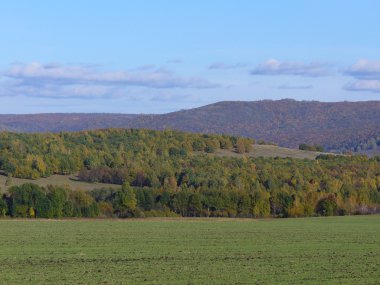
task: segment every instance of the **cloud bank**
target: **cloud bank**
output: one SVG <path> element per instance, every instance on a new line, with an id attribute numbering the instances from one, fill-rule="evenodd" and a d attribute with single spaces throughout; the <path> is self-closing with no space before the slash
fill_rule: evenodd
<path id="1" fill-rule="evenodd" d="M 169 71 L 162 69 L 155 69 L 151 66 L 145 69 L 140 69 L 129 71 L 101 71 L 93 67 L 82 65 L 75 65 L 77 66 L 54 64 L 30 63 L 28 64 L 18 64 L 12 65 L 9 69 L 2 73 L 0 95 L 7 96 L 21 95 L 37 97 L 104 97 L 121 96 L 126 87 L 137 87 L 159 89 L 190 89 L 188 88 L 200 89 L 215 88 L 220 86 L 201 77 L 182 78 Z"/>
<path id="2" fill-rule="evenodd" d="M 361 59 L 351 66 L 344 71 L 343 70 L 343 74 L 353 77 L 355 80 L 345 85 L 343 89 L 350 91 L 365 91 L 377 93 L 380 93 L 380 61 L 370 61 L 365 59 Z"/>
<path id="3" fill-rule="evenodd" d="M 367 91 L 376 93 L 380 93 L 380 81 L 378 80 L 359 80 L 351 82 L 344 86 L 344 89 L 350 91 Z"/>
<path id="4" fill-rule="evenodd" d="M 347 69 L 345 72 L 346 75 L 352 76 L 358 79 L 371 80 L 380 80 L 380 61 L 370 61 L 363 59 L 358 61 Z"/>
<path id="5" fill-rule="evenodd" d="M 281 62 L 275 59 L 270 59 L 260 64 L 254 69 L 251 72 L 252 75 L 270 75 L 274 76 L 283 75 L 290 75 L 310 77 L 318 77 L 327 76 L 332 74 L 331 65 L 326 63 L 315 62 L 308 64 L 297 62 Z"/>

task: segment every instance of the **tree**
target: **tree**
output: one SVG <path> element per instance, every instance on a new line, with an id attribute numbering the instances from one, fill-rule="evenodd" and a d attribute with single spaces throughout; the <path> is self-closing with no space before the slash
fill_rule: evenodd
<path id="1" fill-rule="evenodd" d="M 323 216 L 332 216 L 337 214 L 337 210 L 338 208 L 336 200 L 336 197 L 332 194 L 331 194 L 326 197 L 321 199 L 318 203 L 316 209 L 316 213 Z"/>
<path id="2" fill-rule="evenodd" d="M 8 206 L 6 202 L 4 195 L 3 197 L 0 197 L 0 216 L 4 217 L 7 214 L 8 210 Z"/>
<path id="3" fill-rule="evenodd" d="M 253 217 L 266 217 L 270 215 L 270 200 L 269 202 L 270 195 L 266 191 L 260 190 L 256 190 L 250 195 L 252 212 Z"/>
<path id="4" fill-rule="evenodd" d="M 323 152 L 324 150 L 323 146 L 318 145 L 314 145 L 300 144 L 299 147 L 300 150 L 313 151 Z"/>
<path id="5" fill-rule="evenodd" d="M 114 207 L 119 217 L 127 217 L 133 215 L 133 212 L 136 208 L 137 204 L 137 200 L 136 195 L 134 189 L 127 184 L 123 184 L 122 190 L 118 191 L 114 194 Z"/>
<path id="6" fill-rule="evenodd" d="M 195 193 L 191 195 L 189 199 L 189 203 L 188 208 L 189 206 L 189 212 L 191 212 L 195 218 L 195 216 L 199 216 L 202 209 L 202 204 L 200 194 L 196 193 Z"/>
<path id="7" fill-rule="evenodd" d="M 188 210 L 188 203 L 190 194 L 189 191 L 185 190 L 182 191 L 177 193 L 176 193 L 174 197 L 173 202 L 174 210 L 182 216 L 187 216 Z"/>
<path id="8" fill-rule="evenodd" d="M 245 152 L 245 145 L 243 140 L 239 139 L 238 139 L 236 143 L 236 151 L 241 154 Z"/>
<path id="9" fill-rule="evenodd" d="M 9 193 L 11 194 L 12 203 L 11 214 L 13 216 L 19 216 L 24 217 L 28 216 L 33 217 L 48 217 L 48 213 L 50 208 L 50 204 L 44 193 L 42 188 L 36 184 L 28 183 L 20 186 L 14 186 L 9 189 Z"/>
<path id="10" fill-rule="evenodd" d="M 51 205 L 49 215 L 49 217 L 60 218 L 65 216 L 64 210 L 65 206 L 65 204 L 67 201 L 67 191 L 64 189 L 59 187 L 55 187 L 49 186 L 49 191 L 47 195 L 47 196 L 50 201 Z"/>
<path id="11" fill-rule="evenodd" d="M 137 204 L 137 201 L 134 189 L 128 185 L 123 185 L 123 195 L 122 204 L 127 210 L 131 211 L 135 209 Z"/>
<path id="12" fill-rule="evenodd" d="M 78 217 L 92 217 L 97 216 L 98 211 L 97 206 L 97 205 L 94 200 L 89 194 L 84 191 L 78 190 L 79 191 L 74 191 L 70 192 L 69 199 L 71 203 L 72 207 L 72 215 Z M 63 212 L 70 212 L 70 206 L 65 203 Z"/>

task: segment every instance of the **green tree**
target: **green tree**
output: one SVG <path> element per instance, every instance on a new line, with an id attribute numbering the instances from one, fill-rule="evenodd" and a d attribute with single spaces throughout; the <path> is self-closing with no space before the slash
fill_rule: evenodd
<path id="1" fill-rule="evenodd" d="M 199 216 L 202 210 L 202 204 L 201 197 L 199 193 L 195 193 L 190 196 L 189 201 L 188 208 L 189 206 L 189 211 L 195 218 L 195 216 Z"/>
<path id="2" fill-rule="evenodd" d="M 131 211 L 135 209 L 137 204 L 136 194 L 135 193 L 134 189 L 127 184 L 124 184 L 123 187 L 122 192 L 123 190 L 122 206 Z"/>
<path id="3" fill-rule="evenodd" d="M 331 194 L 326 197 L 320 200 L 317 205 L 316 209 L 316 213 L 323 216 L 332 216 L 337 214 L 337 210 L 338 208 L 336 198 L 333 194 Z"/>
<path id="4" fill-rule="evenodd" d="M 4 217 L 7 214 L 8 210 L 8 206 L 6 202 L 5 197 L 0 197 L 0 216 Z"/>

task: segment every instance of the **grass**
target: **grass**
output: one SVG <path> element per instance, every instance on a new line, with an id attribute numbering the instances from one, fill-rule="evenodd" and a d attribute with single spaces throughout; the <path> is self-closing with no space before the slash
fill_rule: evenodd
<path id="1" fill-rule="evenodd" d="M 11 184 L 7 185 L 6 184 L 7 177 L 0 174 L 0 191 L 5 192 L 9 187 L 21 185 L 25 183 L 32 183 L 37 184 L 44 187 L 48 185 L 55 185 L 59 186 L 68 185 L 72 189 L 92 190 L 94 189 L 106 187 L 107 188 L 115 188 L 117 189 L 121 187 L 120 185 L 101 183 L 90 183 L 82 181 L 78 181 L 75 175 L 53 175 L 49 177 L 45 178 L 41 178 L 34 180 L 29 179 L 11 178 Z"/>
<path id="2" fill-rule="evenodd" d="M 167 219 L 119 220 L 0 220 L 1 237 L 0 250 L 0 283 L 5 284 L 356 284 L 379 284 L 380 276 L 380 215 L 375 216 L 362 216 L 319 218 L 256 220 L 240 219 Z"/>

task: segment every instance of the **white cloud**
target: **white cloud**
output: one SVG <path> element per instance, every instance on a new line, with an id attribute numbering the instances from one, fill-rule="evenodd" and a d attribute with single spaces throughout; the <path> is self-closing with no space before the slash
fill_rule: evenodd
<path id="1" fill-rule="evenodd" d="M 343 87 L 345 90 L 352 91 L 365 91 L 377 93 L 380 93 L 380 61 L 370 61 L 365 59 L 361 59 L 342 72 L 346 75 L 352 76 L 355 80 L 347 84 Z"/>
<path id="2" fill-rule="evenodd" d="M 82 66 L 45 65 L 40 63 L 32 63 L 30 64 L 20 64 L 12 66 L 4 75 L 11 78 L 27 81 L 30 80 L 41 82 L 59 84 L 100 84 L 104 85 L 109 84 L 115 85 L 116 84 L 131 86 L 139 86 L 155 88 L 209 88 L 216 87 L 216 84 L 211 83 L 204 79 L 200 78 L 180 78 L 169 72 L 161 70 L 147 71 L 127 71 L 105 72 L 101 72 Z"/>
<path id="3" fill-rule="evenodd" d="M 12 81 L 14 82 L 8 82 L 1 87 L 0 88 L 0 96 L 6 96 L 11 97 L 20 95 L 29 97 L 62 98 L 87 98 L 91 99 L 109 97 L 120 97 L 122 89 L 111 86 L 97 85 L 83 85 L 79 84 L 65 85 L 53 85 L 55 84 L 35 85 L 22 84 Z"/>
<path id="4" fill-rule="evenodd" d="M 358 80 L 351 82 L 344 86 L 344 89 L 350 91 L 367 91 L 376 93 L 380 93 L 380 81 L 378 80 Z"/>
<path id="5" fill-rule="evenodd" d="M 318 62 L 315 62 L 308 64 L 296 62 L 281 62 L 275 59 L 270 59 L 265 62 L 260 64 L 253 70 L 251 72 L 252 75 L 293 75 L 309 77 L 318 77 L 331 75 L 332 72 L 330 64 Z"/>
<path id="6" fill-rule="evenodd" d="M 199 89 L 214 88 L 220 86 L 205 79 L 198 77 L 184 78 L 180 77 L 169 71 L 155 68 L 151 66 L 130 71 L 116 71 L 110 72 L 101 71 L 97 68 L 83 65 L 72 66 L 53 64 L 29 63 L 31 64 L 15 64 L 2 74 L 3 80 L 0 80 L 0 96 L 10 96 L 21 95 L 35 97 L 52 97 L 56 98 L 83 97 L 94 98 L 120 96 L 127 92 L 127 88 L 131 87 L 161 89 L 185 89 L 192 88 Z"/>
<path id="7" fill-rule="evenodd" d="M 361 59 L 347 69 L 344 73 L 348 75 L 352 76 L 358 79 L 375 80 L 380 80 L 380 61 L 370 61 L 365 59 Z"/>

